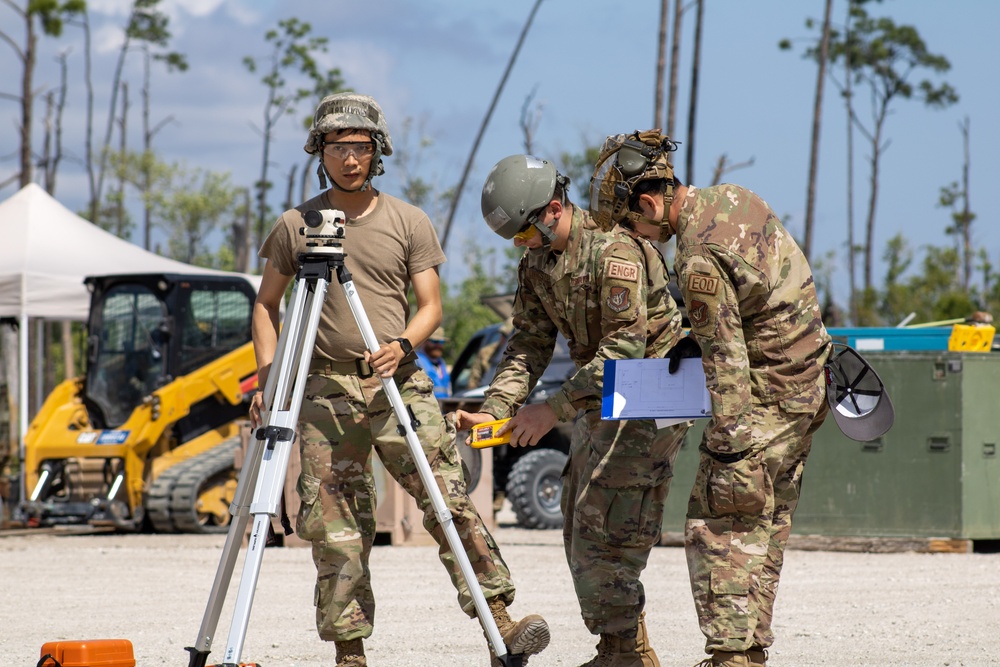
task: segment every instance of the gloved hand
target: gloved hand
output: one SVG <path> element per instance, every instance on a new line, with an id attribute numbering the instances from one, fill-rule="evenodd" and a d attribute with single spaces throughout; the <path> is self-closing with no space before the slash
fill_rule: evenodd
<path id="1" fill-rule="evenodd" d="M 669 374 L 674 374 L 679 368 L 680 360 L 684 358 L 700 358 L 702 354 L 700 346 L 692 336 L 688 335 L 680 339 L 680 341 L 666 353 L 665 358 L 669 359 L 668 370 Z"/>

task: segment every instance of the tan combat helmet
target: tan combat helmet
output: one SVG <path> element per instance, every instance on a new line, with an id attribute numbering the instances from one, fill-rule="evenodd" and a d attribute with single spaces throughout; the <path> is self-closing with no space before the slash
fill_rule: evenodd
<path id="1" fill-rule="evenodd" d="M 590 187 L 590 212 L 596 223 L 606 231 L 624 221 L 649 223 L 660 227 L 659 242 L 666 242 L 674 232 L 667 221 L 667 216 L 674 194 L 673 166 L 669 159 L 669 153 L 677 149 L 677 143 L 661 133 L 659 128 L 647 131 L 609 136 L 602 146 Z M 667 181 L 664 193 L 664 211 L 662 220 L 653 220 L 629 209 L 629 201 L 639 183 L 659 179 Z"/>
<path id="2" fill-rule="evenodd" d="M 373 177 L 383 174 L 384 168 L 381 158 L 392 154 L 392 144 L 384 114 L 376 101 L 369 96 L 351 92 L 341 92 L 324 97 L 317 106 L 304 150 L 311 155 L 321 155 L 325 144 L 325 135 L 330 132 L 340 130 L 368 130 L 371 134 L 375 147 L 368 176 L 360 191 L 367 189 Z M 325 180 L 326 176 L 322 158 L 317 172 L 320 178 L 321 187 L 326 188 Z"/>

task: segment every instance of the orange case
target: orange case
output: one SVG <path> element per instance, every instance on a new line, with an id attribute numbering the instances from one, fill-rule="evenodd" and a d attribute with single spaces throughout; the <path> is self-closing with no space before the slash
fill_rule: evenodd
<path id="1" fill-rule="evenodd" d="M 136 663 L 131 642 L 125 639 L 104 639 L 100 640 L 70 641 L 58 641 L 45 643 L 41 648 L 40 657 L 52 656 L 40 664 L 40 667 L 54 667 L 57 663 L 63 667 L 135 667 Z"/>

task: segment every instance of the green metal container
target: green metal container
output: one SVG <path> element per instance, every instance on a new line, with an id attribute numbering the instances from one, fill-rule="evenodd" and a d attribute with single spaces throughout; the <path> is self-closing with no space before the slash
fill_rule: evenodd
<path id="1" fill-rule="evenodd" d="M 843 436 L 829 417 L 817 433 L 805 468 L 801 499 L 793 521 L 793 533 L 802 535 L 933 538 L 1000 540 L 1000 354 L 986 353 L 885 351 L 864 353 L 887 387 L 895 408 L 895 424 L 887 434 L 872 442 L 858 443 Z M 687 440 L 679 455 L 665 513 L 664 532 L 682 532 L 687 503 L 698 462 L 697 448 L 706 421 L 701 420 L 689 432 Z"/>

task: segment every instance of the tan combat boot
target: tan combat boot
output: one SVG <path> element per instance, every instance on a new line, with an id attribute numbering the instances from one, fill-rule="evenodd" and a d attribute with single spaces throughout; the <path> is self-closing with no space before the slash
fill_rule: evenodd
<path id="1" fill-rule="evenodd" d="M 766 667 L 768 656 L 766 649 L 756 646 L 747 651 L 750 667 Z"/>
<path id="2" fill-rule="evenodd" d="M 699 663 L 695 667 L 751 667 L 751 663 L 746 652 L 713 651 L 712 656 Z"/>
<path id="3" fill-rule="evenodd" d="M 642 612 L 639 619 L 636 640 L 636 651 L 640 657 L 642 667 L 661 667 L 656 654 L 653 650 L 649 643 L 648 638 L 645 621 L 645 612 Z"/>
<path id="4" fill-rule="evenodd" d="M 528 665 L 528 656 L 539 653 L 548 646 L 550 639 L 550 633 L 546 621 L 539 615 L 531 614 L 516 622 L 511 619 L 507 611 L 506 602 L 499 596 L 488 599 L 490 610 L 502 639 L 509 652 L 515 655 L 523 655 L 522 665 Z M 492 667 L 502 667 L 502 664 L 495 655 L 491 646 L 490 650 Z"/>
<path id="5" fill-rule="evenodd" d="M 367 663 L 365 658 L 362 639 L 357 639 L 342 641 L 335 641 L 337 658 L 336 667 L 367 667 Z"/>
<path id="6" fill-rule="evenodd" d="M 597 649 L 597 656 L 580 667 L 661 667 L 655 654 L 649 646 L 645 634 L 645 630 L 640 620 L 640 629 L 635 638 L 625 638 L 612 635 L 601 634 Z"/>

